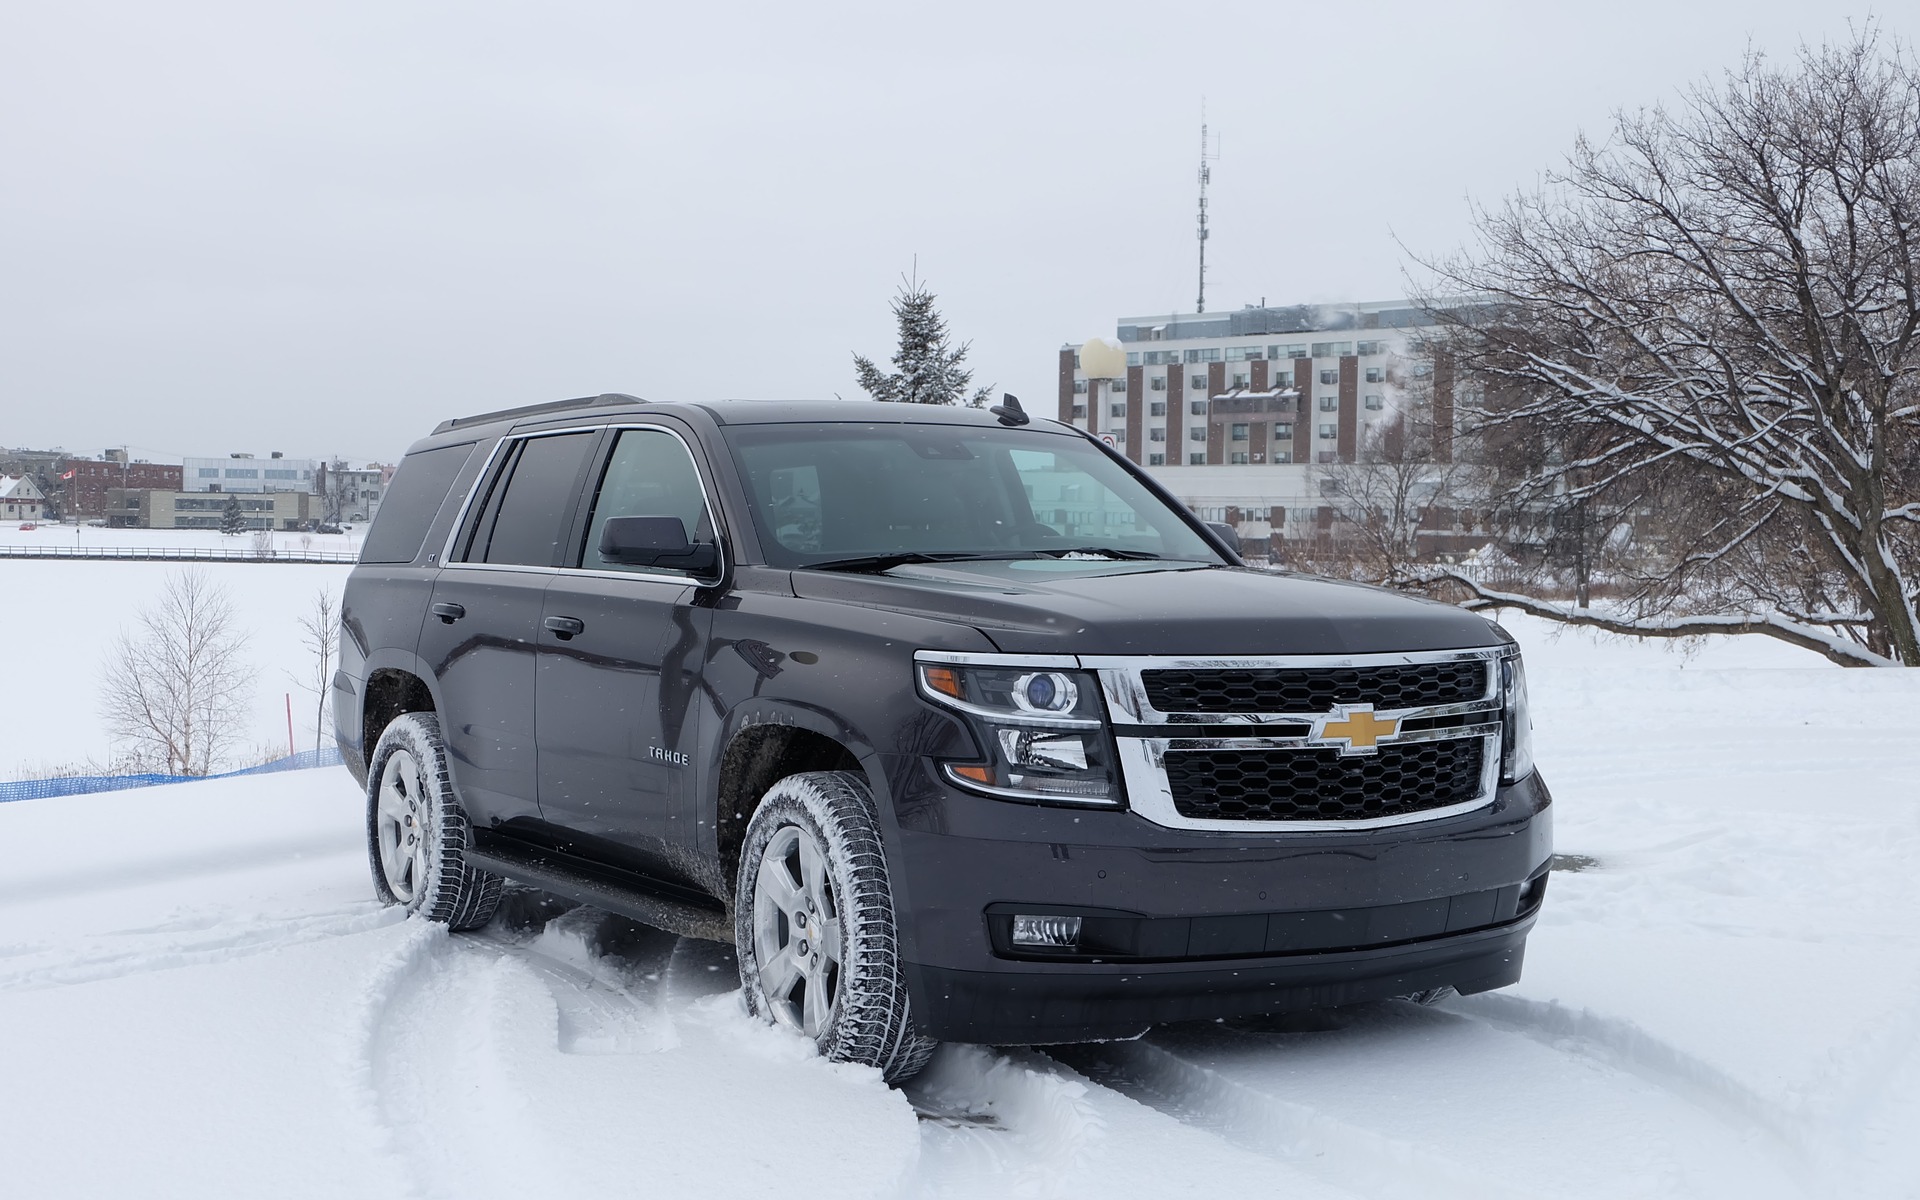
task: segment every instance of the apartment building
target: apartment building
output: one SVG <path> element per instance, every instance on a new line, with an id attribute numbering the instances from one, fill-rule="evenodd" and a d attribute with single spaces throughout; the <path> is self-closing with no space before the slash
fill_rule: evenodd
<path id="1" fill-rule="evenodd" d="M 1454 417 L 1451 379 L 1407 352 L 1422 333 L 1433 331 L 1431 317 L 1409 301 L 1394 301 L 1316 306 L 1249 306 L 1238 311 L 1121 318 L 1115 334 L 1125 353 L 1125 374 L 1111 379 L 1087 377 L 1075 347 L 1063 346 L 1058 359 L 1058 419 L 1091 431 L 1140 464 L 1206 519 L 1234 522 L 1246 539 L 1319 537 L 1333 522 L 1327 490 L 1328 469 L 1357 462 L 1417 403 L 1419 420 L 1435 431 L 1436 458 L 1449 458 Z"/>
<path id="2" fill-rule="evenodd" d="M 376 516 L 396 466 L 372 462 L 360 468 L 351 467 L 344 461 L 337 460 L 332 463 L 322 463 L 317 476 L 318 484 L 315 490 L 323 498 L 322 509 L 327 520 L 336 523 L 344 522 L 361 523 L 369 522 Z"/>

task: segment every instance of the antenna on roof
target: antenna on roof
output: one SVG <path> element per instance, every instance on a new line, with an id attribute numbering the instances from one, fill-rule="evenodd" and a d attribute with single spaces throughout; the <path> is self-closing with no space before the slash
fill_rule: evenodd
<path id="1" fill-rule="evenodd" d="M 1002 404 L 991 407 L 988 411 L 999 418 L 1001 424 L 1008 426 L 1023 426 L 1030 423 L 1030 417 L 1024 411 L 1016 397 L 1009 393 L 1004 393 Z"/>
<path id="2" fill-rule="evenodd" d="M 1207 189 L 1210 182 L 1210 163 L 1219 159 L 1219 144 L 1217 139 L 1210 139 L 1205 117 L 1205 107 L 1203 98 L 1200 165 L 1198 173 L 1199 193 L 1197 232 L 1199 247 L 1198 297 L 1196 303 L 1196 313 L 1205 313 L 1205 282 L 1206 278 L 1205 247 L 1209 237 Z"/>

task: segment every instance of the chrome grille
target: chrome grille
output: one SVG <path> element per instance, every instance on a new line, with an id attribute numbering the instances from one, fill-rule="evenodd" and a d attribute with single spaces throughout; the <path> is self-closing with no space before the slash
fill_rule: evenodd
<path id="1" fill-rule="evenodd" d="M 1483 764 L 1482 738 L 1383 746 L 1374 756 L 1349 756 L 1327 750 L 1260 751 L 1218 750 L 1167 753 L 1165 765 L 1176 811 L 1185 818 L 1208 820 L 1357 820 L 1396 816 L 1456 805 L 1473 799 L 1479 791 Z"/>
<path id="2" fill-rule="evenodd" d="M 1238 670 L 1151 669 L 1141 672 L 1145 693 L 1153 707 L 1163 713 L 1321 713 L 1338 704 L 1371 704 L 1377 709 L 1399 709 L 1465 703 L 1482 699 L 1489 693 L 1489 673 L 1486 661 L 1459 661 L 1413 666 L 1386 666 L 1370 668 L 1285 668 Z"/>
<path id="3" fill-rule="evenodd" d="M 1081 659 L 1082 665 L 1098 671 L 1113 722 L 1131 808 L 1139 815 L 1168 827 L 1238 831 L 1347 830 L 1438 819 L 1482 807 L 1494 799 L 1500 760 L 1499 660 L 1512 651 L 1490 646 L 1484 649 L 1399 654 L 1211 659 L 1156 657 Z"/>

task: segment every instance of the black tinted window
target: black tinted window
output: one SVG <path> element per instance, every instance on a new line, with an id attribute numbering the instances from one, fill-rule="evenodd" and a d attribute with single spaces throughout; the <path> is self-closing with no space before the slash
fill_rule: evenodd
<path id="1" fill-rule="evenodd" d="M 376 518 L 363 545 L 359 561 L 369 563 L 409 563 L 417 556 L 435 517 L 446 498 L 454 480 L 473 452 L 473 442 L 418 452 L 404 457 L 386 492 Z"/>
<path id="2" fill-rule="evenodd" d="M 1217 554 L 1190 525 L 1136 477 L 1086 439 L 1038 430 L 913 424 L 783 423 L 726 427 L 725 432 L 746 475 L 753 514 L 768 563 L 786 568 L 867 555 L 911 552 L 1009 557 L 1071 549 L 1108 549 L 1182 561 L 1218 562 Z"/>
<path id="3" fill-rule="evenodd" d="M 496 486 L 497 502 L 490 503 L 469 559 L 490 563 L 553 566 L 584 463 L 595 436 L 589 432 L 527 439 L 517 451 L 504 484 Z"/>
<path id="4" fill-rule="evenodd" d="M 604 525 L 609 518 L 624 516 L 667 516 L 679 518 L 689 541 L 712 540 L 712 531 L 697 470 L 685 446 L 674 435 L 658 430 L 626 430 L 620 434 L 596 494 L 587 532 L 582 566 L 600 570 L 629 570 L 642 569 L 603 560 L 598 550 Z"/>

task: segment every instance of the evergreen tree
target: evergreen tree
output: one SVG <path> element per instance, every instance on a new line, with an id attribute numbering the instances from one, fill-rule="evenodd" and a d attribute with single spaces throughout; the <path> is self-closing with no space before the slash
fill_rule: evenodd
<path id="1" fill-rule="evenodd" d="M 237 496 L 230 494 L 222 510 L 220 530 L 223 535 L 236 536 L 246 531 L 246 522 Z"/>
<path id="2" fill-rule="evenodd" d="M 875 400 L 910 403 L 983 406 L 993 390 L 988 386 L 969 392 L 973 372 L 962 367 L 971 343 L 951 345 L 946 324 L 935 307 L 935 295 L 916 279 L 906 279 L 892 306 L 899 328 L 899 346 L 891 361 L 897 370 L 889 375 L 880 371 L 870 359 L 854 354 L 858 382 Z"/>

